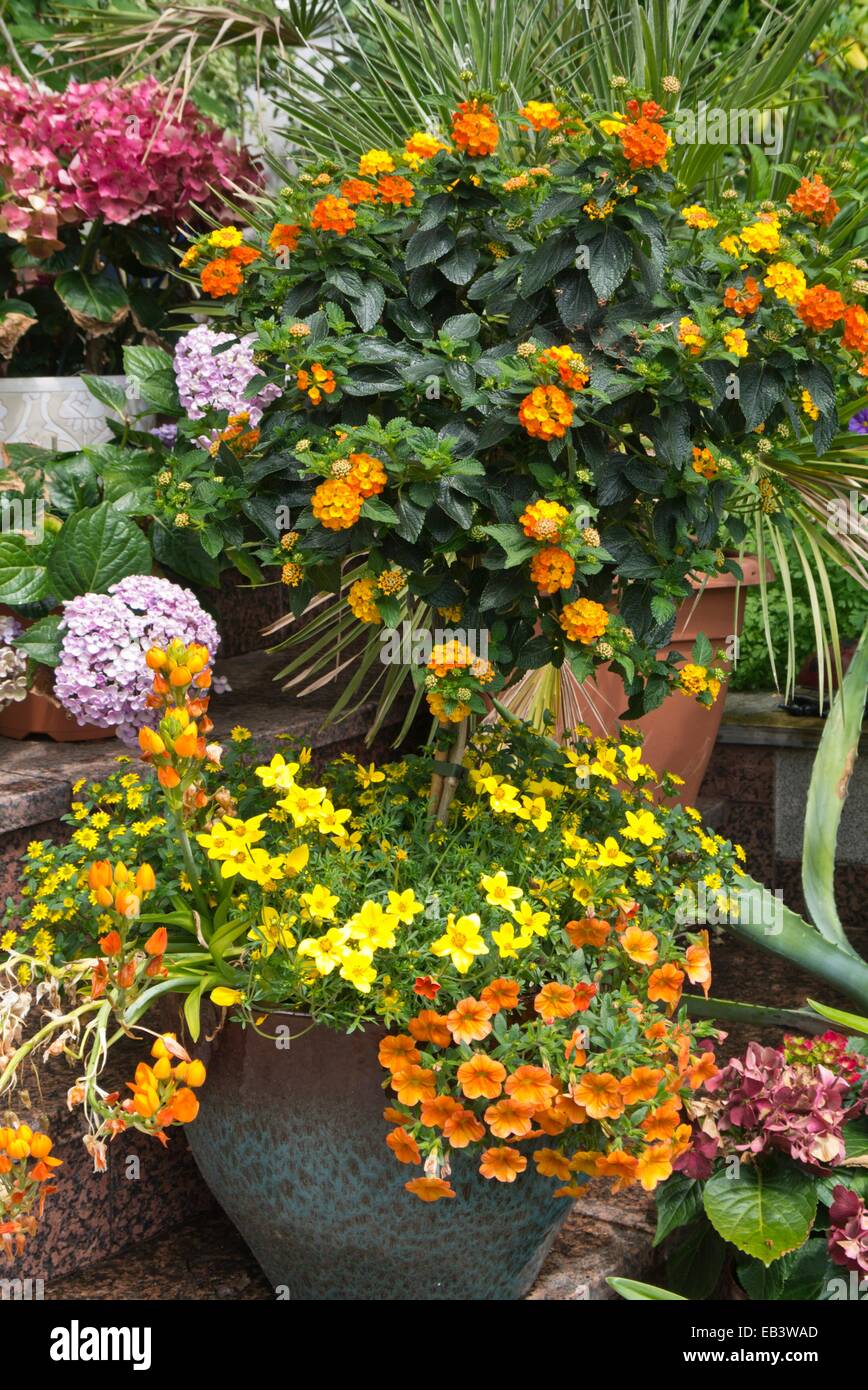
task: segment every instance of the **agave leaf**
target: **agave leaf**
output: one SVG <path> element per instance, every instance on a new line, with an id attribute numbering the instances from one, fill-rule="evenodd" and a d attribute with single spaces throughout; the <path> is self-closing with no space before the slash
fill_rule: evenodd
<path id="1" fill-rule="evenodd" d="M 868 1017 L 861 1016 L 827 1006 L 809 998 L 807 1002 L 813 1011 L 824 1020 L 834 1023 L 850 1031 L 868 1035 Z"/>
<path id="2" fill-rule="evenodd" d="M 620 1277 L 608 1277 L 606 1281 L 620 1296 L 629 1301 L 688 1301 L 678 1294 L 650 1284 Z"/>
<path id="3" fill-rule="evenodd" d="M 866 627 L 828 716 L 814 763 L 806 808 L 803 847 L 802 884 L 808 911 L 818 930 L 827 941 L 850 950 L 835 904 L 834 873 L 837 836 L 849 781 L 856 760 L 868 689 L 868 631 Z"/>

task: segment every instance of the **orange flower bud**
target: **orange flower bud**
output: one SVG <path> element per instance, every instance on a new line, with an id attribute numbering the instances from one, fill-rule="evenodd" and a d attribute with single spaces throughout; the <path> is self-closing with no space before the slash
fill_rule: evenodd
<path id="1" fill-rule="evenodd" d="M 111 885 L 113 876 L 111 865 L 108 861 L 101 860 L 92 862 L 89 870 L 88 881 L 90 888 L 95 890 L 101 887 L 105 888 Z"/>
<path id="2" fill-rule="evenodd" d="M 159 768 L 157 774 L 159 783 L 165 788 L 171 789 L 179 785 L 180 781 L 180 777 L 173 767 L 164 766 Z"/>
<path id="3" fill-rule="evenodd" d="M 153 685 L 153 690 L 156 695 L 164 695 L 168 692 L 170 688 L 168 683 L 162 675 L 157 674 L 154 678 Z"/>
<path id="4" fill-rule="evenodd" d="M 140 900 L 138 895 L 125 888 L 120 888 L 115 896 L 114 905 L 117 912 L 129 920 L 137 918 L 140 912 Z"/>
<path id="5" fill-rule="evenodd" d="M 147 756 L 161 755 L 166 752 L 165 744 L 161 736 L 149 727 L 145 726 L 139 729 L 138 740 L 143 753 Z"/>
<path id="6" fill-rule="evenodd" d="M 100 942 L 100 948 L 104 955 L 108 957 L 113 957 L 119 954 L 122 948 L 122 943 L 120 935 L 116 930 L 112 930 L 103 937 Z"/>
<path id="7" fill-rule="evenodd" d="M 13 1163 L 7 1153 L 0 1153 L 0 1175 L 8 1173 L 11 1169 Z"/>
<path id="8" fill-rule="evenodd" d="M 206 689 L 210 687 L 212 683 L 212 677 L 210 669 L 203 669 L 195 678 L 195 685 L 202 689 Z"/>
<path id="9" fill-rule="evenodd" d="M 156 880 L 154 872 L 150 864 L 144 863 L 138 869 L 136 873 L 135 880 L 136 886 L 140 893 L 152 892 L 156 885 Z"/>
<path id="10" fill-rule="evenodd" d="M 160 648 L 151 647 L 146 654 L 146 663 L 149 668 L 155 672 L 160 670 L 165 666 L 167 658 L 165 654 Z"/>
<path id="11" fill-rule="evenodd" d="M 186 1082 L 189 1087 L 196 1087 L 200 1086 L 204 1083 L 206 1076 L 206 1069 L 203 1063 L 198 1059 L 194 1059 L 187 1065 Z"/>
<path id="12" fill-rule="evenodd" d="M 171 1061 L 168 1056 L 164 1056 L 155 1062 L 153 1069 L 153 1074 L 157 1080 L 164 1081 L 169 1079 L 172 1073 Z"/>
<path id="13" fill-rule="evenodd" d="M 163 966 L 163 955 L 157 955 L 152 958 L 146 967 L 145 972 L 146 976 L 150 978 L 160 977 L 168 973 Z"/>
<path id="14" fill-rule="evenodd" d="M 114 874 L 114 879 L 116 884 L 124 884 L 128 881 L 130 876 L 129 871 L 123 862 L 119 861 L 115 867 Z"/>
<path id="15" fill-rule="evenodd" d="M 95 890 L 95 896 L 98 904 L 103 907 L 111 907 L 113 904 L 113 896 L 109 888 L 100 887 Z"/>
<path id="16" fill-rule="evenodd" d="M 195 724 L 191 724 L 185 731 L 174 740 L 173 748 L 176 755 L 180 757 L 192 757 L 196 755 L 198 748 L 198 737 Z"/>
<path id="17" fill-rule="evenodd" d="M 172 670 L 169 677 L 170 685 L 176 688 L 190 684 L 192 677 L 189 667 L 181 665 Z"/>
<path id="18" fill-rule="evenodd" d="M 147 954 L 151 956 L 156 956 L 161 955 L 165 952 L 167 944 L 167 931 L 165 927 L 158 927 L 153 933 L 145 944 L 144 949 Z"/>
<path id="19" fill-rule="evenodd" d="M 117 980 L 118 986 L 122 989 L 128 989 L 133 984 L 136 974 L 136 966 L 134 960 L 129 960 L 122 965 L 117 973 Z"/>
<path id="20" fill-rule="evenodd" d="M 35 1133 L 30 1142 L 30 1146 L 31 1156 L 38 1159 L 46 1158 L 50 1153 L 53 1146 L 53 1143 L 49 1136 L 42 1133 Z"/>
<path id="21" fill-rule="evenodd" d="M 8 1153 L 13 1162 L 29 1157 L 30 1149 L 28 1140 L 19 1136 L 12 1139 L 8 1146 Z"/>

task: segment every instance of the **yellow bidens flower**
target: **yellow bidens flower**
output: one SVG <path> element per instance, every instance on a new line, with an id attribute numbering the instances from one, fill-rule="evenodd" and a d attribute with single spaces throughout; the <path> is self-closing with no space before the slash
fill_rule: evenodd
<path id="1" fill-rule="evenodd" d="M 361 622 L 372 624 L 380 624 L 382 620 L 375 599 L 375 583 L 373 579 L 365 577 L 355 582 L 348 591 L 347 602 L 354 616 Z"/>
<path id="2" fill-rule="evenodd" d="M 786 260 L 770 263 L 764 277 L 764 284 L 775 292 L 776 297 L 792 305 L 798 304 L 804 295 L 807 287 L 806 279 L 802 271 Z"/>
<path id="3" fill-rule="evenodd" d="M 477 913 L 462 915 L 457 918 L 451 912 L 447 918 L 446 932 L 432 944 L 431 949 L 435 956 L 449 958 L 459 974 L 466 974 L 470 969 L 476 956 L 488 954 L 488 948 L 481 934 L 481 920 Z"/>
<path id="4" fill-rule="evenodd" d="M 698 204 L 692 204 L 682 209 L 681 216 L 688 226 L 694 229 L 705 230 L 718 226 L 718 220 L 705 208 Z"/>
<path id="5" fill-rule="evenodd" d="M 581 598 L 565 606 L 559 618 L 559 622 L 569 640 L 587 645 L 605 632 L 609 622 L 609 614 L 601 604 L 586 598 Z"/>

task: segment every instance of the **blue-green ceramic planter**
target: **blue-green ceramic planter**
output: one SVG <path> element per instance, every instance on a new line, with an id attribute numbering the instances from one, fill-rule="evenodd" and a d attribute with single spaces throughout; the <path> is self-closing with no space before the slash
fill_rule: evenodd
<path id="1" fill-rule="evenodd" d="M 228 1025 L 200 1053 L 209 1065 L 198 1118 L 187 1130 L 190 1147 L 207 1184 L 242 1235 L 276 1290 L 294 1300 L 509 1300 L 521 1298 L 531 1287 L 546 1253 L 570 1207 L 569 1199 L 553 1197 L 555 1182 L 539 1177 L 532 1166 L 511 1185 L 480 1177 L 473 1158 L 455 1151 L 451 1179 L 457 1198 L 428 1204 L 406 1192 L 403 1184 L 419 1170 L 398 1163 L 385 1143 L 383 1071 L 376 1058 L 382 1030 L 373 1028 L 349 1036 L 309 1024 L 309 1020 L 287 1014 L 270 1016 L 261 1026 L 266 1033 L 286 1024 L 296 1036 L 288 1050 L 239 1025 Z"/>

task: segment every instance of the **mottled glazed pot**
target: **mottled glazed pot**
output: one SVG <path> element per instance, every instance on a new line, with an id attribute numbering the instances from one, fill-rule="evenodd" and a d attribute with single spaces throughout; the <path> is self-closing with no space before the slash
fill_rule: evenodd
<path id="1" fill-rule="evenodd" d="M 376 1058 L 382 1030 L 373 1027 L 349 1036 L 319 1027 L 298 1016 L 274 1014 L 261 1025 L 271 1035 L 278 1025 L 288 1026 L 294 1036 L 288 1050 L 238 1024 L 225 1027 L 209 1045 L 195 1049 L 209 1066 L 199 1116 L 186 1130 L 191 1150 L 209 1187 L 240 1232 L 277 1291 L 299 1300 L 513 1300 L 526 1293 L 571 1205 L 567 1198 L 554 1198 L 555 1182 L 538 1176 L 533 1165 L 511 1185 L 481 1178 L 471 1157 L 455 1152 L 451 1180 L 457 1196 L 428 1205 L 405 1191 L 403 1184 L 419 1170 L 398 1163 L 385 1143 L 383 1071 Z"/>

